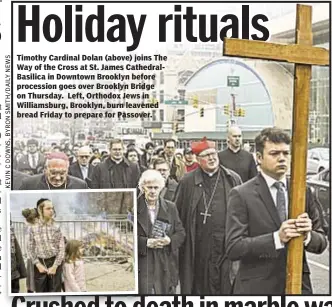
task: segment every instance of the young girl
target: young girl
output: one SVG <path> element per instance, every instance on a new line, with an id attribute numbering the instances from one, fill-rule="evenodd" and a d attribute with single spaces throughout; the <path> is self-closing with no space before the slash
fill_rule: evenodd
<path id="1" fill-rule="evenodd" d="M 82 243 L 77 240 L 69 240 L 66 246 L 66 251 L 65 262 L 63 272 L 65 291 L 68 292 L 86 292 L 85 275 L 84 267 L 84 263 L 82 259 Z"/>

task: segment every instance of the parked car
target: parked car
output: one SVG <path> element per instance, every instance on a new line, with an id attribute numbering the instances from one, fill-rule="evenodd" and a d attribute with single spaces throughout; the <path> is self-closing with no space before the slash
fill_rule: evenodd
<path id="1" fill-rule="evenodd" d="M 329 148 L 314 148 L 309 150 L 308 149 L 307 162 L 307 173 L 309 174 L 318 173 L 325 169 L 329 169 Z"/>
<path id="2" fill-rule="evenodd" d="M 312 192 L 314 199 L 321 214 L 322 220 L 322 224 L 324 229 L 330 240 L 330 226 L 331 222 L 330 217 L 331 206 L 330 197 L 330 169 L 328 168 L 315 175 L 308 178 L 307 180 L 307 184 L 310 188 Z"/>

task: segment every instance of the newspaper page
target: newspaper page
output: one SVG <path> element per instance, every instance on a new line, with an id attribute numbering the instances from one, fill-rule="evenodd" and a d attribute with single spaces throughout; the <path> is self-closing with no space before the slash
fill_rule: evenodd
<path id="1" fill-rule="evenodd" d="M 8 1 L 0 2 L 1 64 L 1 115 L 0 146 L 1 166 L 0 289 L 2 301 L 13 306 L 138 307 L 173 306 L 264 306 L 311 307 L 331 305 L 330 258 L 330 51 L 330 3 L 279 3 L 103 1 Z M 294 298 L 285 294 L 300 294 Z"/>

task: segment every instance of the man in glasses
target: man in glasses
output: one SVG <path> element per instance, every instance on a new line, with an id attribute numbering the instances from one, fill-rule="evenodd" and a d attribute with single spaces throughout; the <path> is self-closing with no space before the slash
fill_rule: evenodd
<path id="1" fill-rule="evenodd" d="M 88 187 L 86 182 L 78 178 L 68 175 L 69 161 L 67 155 L 61 152 L 53 152 L 48 155 L 47 158 L 44 170 L 44 174 L 36 175 L 23 179 L 21 187 L 18 189 L 23 190 L 43 190 L 66 189 L 87 189 Z"/>
<path id="2" fill-rule="evenodd" d="M 138 164 L 130 163 L 124 156 L 124 145 L 121 139 L 114 139 L 110 141 L 109 156 L 101 163 L 97 165 L 94 169 L 92 174 L 92 178 L 91 187 L 97 189 L 120 188 L 136 188 L 137 186 L 140 175 L 140 170 Z"/>
<path id="3" fill-rule="evenodd" d="M 209 141 L 204 137 L 201 141 L 192 143 L 192 150 L 196 157 L 200 167 L 186 174 L 179 182 L 175 197 L 175 202 L 179 211 L 179 215 L 186 232 L 186 238 L 184 243 L 180 250 L 180 263 L 179 267 L 180 273 L 181 290 L 182 294 L 191 295 L 211 295 L 230 294 L 231 290 L 231 278 L 232 270 L 230 270 L 231 265 L 225 255 L 225 228 L 228 194 L 231 189 L 235 186 L 241 184 L 241 179 L 236 173 L 220 165 L 217 152 L 215 146 L 215 142 Z"/>
<path id="4" fill-rule="evenodd" d="M 79 178 L 83 180 L 86 180 L 86 178 L 91 178 L 93 167 L 89 162 L 91 155 L 91 148 L 87 146 L 86 146 L 79 148 L 77 155 L 77 161 L 70 165 L 69 168 L 69 175 Z"/>
<path id="5" fill-rule="evenodd" d="M 165 159 L 163 158 L 157 158 L 153 163 L 153 169 L 154 169 L 161 173 L 161 174 L 165 180 L 165 186 L 160 193 L 160 196 L 164 198 L 165 200 L 174 201 L 175 193 L 178 184 L 174 179 L 170 178 L 170 171 L 169 166 Z"/>

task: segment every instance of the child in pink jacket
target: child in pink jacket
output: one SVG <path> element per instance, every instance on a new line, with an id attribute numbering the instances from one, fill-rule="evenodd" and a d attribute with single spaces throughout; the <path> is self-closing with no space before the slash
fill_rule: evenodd
<path id="1" fill-rule="evenodd" d="M 84 263 L 82 259 L 82 243 L 77 240 L 69 240 L 66 246 L 66 251 L 65 262 L 63 270 L 64 286 L 66 292 L 86 292 L 86 285 L 85 276 Z"/>

